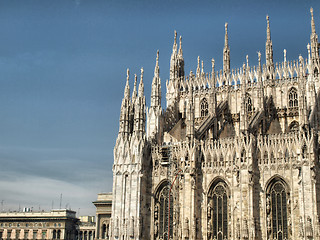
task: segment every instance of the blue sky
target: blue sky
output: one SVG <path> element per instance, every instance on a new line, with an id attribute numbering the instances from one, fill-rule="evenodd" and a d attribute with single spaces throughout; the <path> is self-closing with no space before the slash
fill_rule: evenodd
<path id="1" fill-rule="evenodd" d="M 98 0 L 37 0 L 0 0 L 0 185 L 0 200 L 5 210 L 17 210 L 21 207 L 30 207 L 47 210 L 59 207 L 60 194 L 62 193 L 62 207 L 69 206 L 75 210 L 80 209 L 80 215 L 96 213 L 92 203 L 99 192 L 107 192 L 112 190 L 112 177 L 113 149 L 118 129 L 119 112 L 126 78 L 126 68 L 130 68 L 131 75 L 130 80 L 133 86 L 133 73 L 140 74 L 140 68 L 144 67 L 145 91 L 148 105 L 157 48 L 160 52 L 160 75 L 165 93 L 165 82 L 169 75 L 169 62 L 175 29 L 182 36 L 186 72 L 195 72 L 198 54 L 204 62 L 205 72 L 211 72 L 211 58 L 215 58 L 217 71 L 222 67 L 222 51 L 224 43 L 224 23 L 229 22 L 229 40 L 231 55 L 231 68 L 241 67 L 248 53 L 250 65 L 257 65 L 257 51 L 261 51 L 263 60 L 264 55 L 266 32 L 266 14 L 270 15 L 271 35 L 273 42 L 275 63 L 283 60 L 283 49 L 287 48 L 287 60 L 297 59 L 300 54 L 306 58 L 310 32 L 310 6 L 314 8 L 316 30 L 320 33 L 320 2 L 311 0 L 305 1 L 229 1 L 217 0 L 213 1 L 141 0 L 134 1 Z"/>

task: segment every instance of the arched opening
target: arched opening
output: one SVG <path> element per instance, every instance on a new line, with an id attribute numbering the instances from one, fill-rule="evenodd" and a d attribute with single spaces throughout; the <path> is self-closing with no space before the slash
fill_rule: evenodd
<path id="1" fill-rule="evenodd" d="M 284 155 L 285 157 L 285 162 L 288 162 L 290 157 L 289 153 L 287 148 L 286 147 Z"/>
<path id="2" fill-rule="evenodd" d="M 103 223 L 102 230 L 102 238 L 105 239 L 106 239 L 107 228 L 105 223 L 104 225 Z"/>
<path id="3" fill-rule="evenodd" d="M 252 100 L 249 94 L 248 93 L 247 98 L 246 106 L 248 113 L 251 113 L 253 111 L 253 107 Z"/>
<path id="4" fill-rule="evenodd" d="M 200 107 L 201 112 L 201 117 L 204 117 L 208 115 L 208 103 L 206 98 L 204 98 L 201 100 Z"/>
<path id="5" fill-rule="evenodd" d="M 155 219 L 155 229 L 154 231 L 155 239 L 166 239 L 168 238 L 168 234 L 169 222 L 170 220 L 170 238 L 173 238 L 173 206 L 174 204 L 172 190 L 169 196 L 170 187 L 168 183 L 169 182 L 163 182 L 159 188 L 159 189 L 156 195 L 155 202 L 154 221 Z"/>
<path id="6" fill-rule="evenodd" d="M 241 158 L 240 159 L 241 163 L 244 163 L 246 160 L 246 152 L 244 148 L 241 153 Z"/>
<path id="7" fill-rule="evenodd" d="M 106 238 L 109 239 L 109 230 L 110 232 L 109 228 L 109 224 L 107 224 L 106 233 Z"/>
<path id="8" fill-rule="evenodd" d="M 210 153 L 209 154 L 208 153 L 206 157 L 207 167 L 211 167 L 212 165 L 212 161 Z"/>
<path id="9" fill-rule="evenodd" d="M 222 153 L 220 156 L 219 162 L 219 166 L 224 166 L 224 159 Z"/>
<path id="10" fill-rule="evenodd" d="M 267 188 L 266 201 L 267 231 L 268 235 L 268 239 L 281 240 L 285 239 L 289 239 L 288 222 L 288 214 L 290 211 L 290 205 L 287 204 L 287 202 L 290 198 L 288 187 L 286 183 L 280 177 L 275 177 L 269 184 Z"/>
<path id="11" fill-rule="evenodd" d="M 257 151 L 256 155 L 258 164 L 259 164 L 263 163 L 261 161 L 261 153 L 259 148 L 257 148 Z"/>
<path id="12" fill-rule="evenodd" d="M 57 239 L 57 234 L 56 230 L 53 230 L 53 239 Z"/>
<path id="13" fill-rule="evenodd" d="M 270 157 L 270 161 L 271 163 L 275 163 L 276 162 L 274 156 L 273 152 L 271 152 Z"/>
<path id="14" fill-rule="evenodd" d="M 24 235 L 24 239 L 28 239 L 28 233 L 30 233 L 26 230 L 25 229 Z M 54 233 L 53 236 L 55 236 Z M 52 238 L 55 239 L 55 237 Z M 54 229 L 54 231 L 55 231 L 55 230 Z"/>
<path id="15" fill-rule="evenodd" d="M 292 121 L 289 126 L 289 131 L 292 132 L 297 132 L 299 129 L 299 123 L 296 121 Z"/>
<path id="16" fill-rule="evenodd" d="M 61 230 L 58 230 L 57 233 L 57 239 L 60 239 L 61 237 Z"/>
<path id="17" fill-rule="evenodd" d="M 318 68 L 315 68 L 314 71 L 314 76 L 317 77 L 318 77 L 319 73 Z"/>
<path id="18" fill-rule="evenodd" d="M 296 89 L 295 88 L 291 88 L 289 92 L 289 108 L 298 107 L 298 94 Z"/>
<path id="19" fill-rule="evenodd" d="M 301 150 L 302 154 L 302 158 L 305 159 L 307 156 L 307 146 L 304 144 Z"/>
<path id="20" fill-rule="evenodd" d="M 213 183 L 209 191 L 208 196 L 208 202 L 207 217 L 208 225 L 207 223 L 208 229 L 208 239 L 212 239 L 223 240 L 228 239 L 229 235 L 228 234 L 228 216 L 229 211 L 228 207 L 229 197 L 229 190 L 226 183 L 220 179 Z"/>
<path id="21" fill-rule="evenodd" d="M 42 239 L 47 239 L 47 231 L 46 230 L 42 230 Z"/>
<path id="22" fill-rule="evenodd" d="M 264 158 L 263 156 L 264 160 L 264 164 L 268 164 L 268 153 L 266 150 L 264 153 Z"/>

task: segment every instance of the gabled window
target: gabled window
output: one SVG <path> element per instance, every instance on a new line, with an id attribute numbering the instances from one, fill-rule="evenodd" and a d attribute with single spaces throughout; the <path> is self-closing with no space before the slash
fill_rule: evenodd
<path id="1" fill-rule="evenodd" d="M 204 117 L 208 115 L 208 103 L 206 98 L 203 98 L 201 101 L 200 105 L 201 117 Z"/>
<path id="2" fill-rule="evenodd" d="M 247 99 L 246 106 L 247 110 L 249 113 L 253 111 L 253 107 L 252 100 L 249 94 L 247 97 Z"/>
<path id="3" fill-rule="evenodd" d="M 291 88 L 289 92 L 289 108 L 298 107 L 298 94 L 296 89 L 295 88 Z"/>

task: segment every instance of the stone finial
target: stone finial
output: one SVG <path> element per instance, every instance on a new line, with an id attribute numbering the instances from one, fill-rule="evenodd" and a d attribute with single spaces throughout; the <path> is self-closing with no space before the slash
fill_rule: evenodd
<path id="1" fill-rule="evenodd" d="M 309 61 L 311 58 L 311 48 L 309 43 L 307 44 L 308 56 Z"/>
<path id="2" fill-rule="evenodd" d="M 200 77 L 200 58 L 198 55 L 197 62 L 196 76 L 196 77 Z"/>
<path id="3" fill-rule="evenodd" d="M 211 61 L 212 65 L 212 73 L 216 72 L 215 71 L 215 61 L 213 57 Z"/>
<path id="4" fill-rule="evenodd" d="M 138 94 L 139 97 L 143 97 L 144 95 L 144 87 L 143 78 L 144 70 L 145 69 L 141 68 L 141 75 L 139 87 Z"/>
<path id="5" fill-rule="evenodd" d="M 127 76 L 125 88 L 124 95 L 125 98 L 128 99 L 130 98 L 130 94 L 129 79 L 129 67 L 127 70 Z"/>
<path id="6" fill-rule="evenodd" d="M 189 74 L 190 80 L 193 76 L 193 74 L 192 69 Z"/>
<path id="7" fill-rule="evenodd" d="M 261 68 L 261 52 L 259 50 L 258 55 L 259 68 L 260 66 Z"/>
<path id="8" fill-rule="evenodd" d="M 286 56 L 286 51 L 287 53 L 286 49 L 283 50 L 284 54 L 284 62 L 286 62 L 287 61 Z"/>
<path id="9" fill-rule="evenodd" d="M 201 71 L 203 74 L 204 70 L 204 64 L 202 60 L 201 62 Z"/>
<path id="10" fill-rule="evenodd" d="M 142 66 L 141 71 L 141 82 L 143 82 L 143 78 L 144 70 Z"/>
<path id="11" fill-rule="evenodd" d="M 134 103 L 137 96 L 137 92 L 136 88 L 137 84 L 137 76 L 138 75 L 134 74 L 134 86 L 132 96 L 132 100 Z"/>
<path id="12" fill-rule="evenodd" d="M 248 55 L 246 55 L 246 64 L 248 68 L 249 66 L 249 64 Z"/>
<path id="13" fill-rule="evenodd" d="M 300 54 L 299 56 L 299 63 L 302 64 L 303 62 L 303 58 Z"/>
<path id="14" fill-rule="evenodd" d="M 315 29 L 315 25 L 313 12 L 313 8 L 311 6 L 310 10 L 311 16 L 311 30 L 313 34 L 316 32 Z"/>
<path id="15" fill-rule="evenodd" d="M 267 40 L 270 41 L 271 41 L 271 37 L 270 28 L 269 16 L 267 14 L 266 18 L 267 22 Z"/>
<path id="16" fill-rule="evenodd" d="M 177 31 L 175 29 L 174 34 L 174 43 L 176 43 L 177 39 Z"/>
<path id="17" fill-rule="evenodd" d="M 175 29 L 174 33 L 174 37 L 173 50 L 173 54 L 176 54 L 177 52 L 177 32 Z"/>
<path id="18" fill-rule="evenodd" d="M 228 46 L 228 23 L 225 23 L 225 48 L 229 47 Z"/>
<path id="19" fill-rule="evenodd" d="M 182 36 L 180 36 L 179 41 L 179 55 L 181 59 L 183 54 L 182 47 Z"/>
<path id="20" fill-rule="evenodd" d="M 127 68 L 127 81 L 129 81 L 129 77 L 130 73 L 129 68 Z"/>
<path id="21" fill-rule="evenodd" d="M 159 76 L 159 50 L 157 50 L 156 65 L 155 64 L 154 76 L 157 77 Z"/>

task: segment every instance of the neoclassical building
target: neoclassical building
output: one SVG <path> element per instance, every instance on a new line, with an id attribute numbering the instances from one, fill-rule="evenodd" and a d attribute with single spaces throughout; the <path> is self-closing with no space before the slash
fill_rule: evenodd
<path id="1" fill-rule="evenodd" d="M 152 82 L 151 105 L 147 108 L 145 103 L 143 69 L 138 87 L 136 75 L 132 94 L 129 85 L 129 70 L 120 112 L 119 132 L 114 149 L 112 218 L 109 235 L 111 239 L 127 240 L 132 239 L 173 240 L 200 239 L 206 240 L 245 239 L 320 239 L 319 223 L 320 209 L 319 139 L 319 71 L 320 67 L 318 35 L 316 33 L 312 8 L 311 11 L 311 34 L 305 57 L 299 56 L 297 60 L 287 62 L 285 49 L 283 61 L 278 63 L 273 62 L 273 47 L 268 16 L 266 36 L 265 63 L 258 52 L 258 66 L 250 66 L 247 56 L 246 62 L 241 69 L 230 69 L 230 50 L 228 42 L 228 24 L 225 25 L 225 43 L 223 51 L 223 69 L 216 71 L 214 58 L 212 61 L 212 71 L 206 74 L 199 58 L 196 72 L 185 73 L 181 40 L 178 45 L 176 32 L 170 62 L 170 75 L 166 85 L 166 109 L 161 107 L 161 82 L 159 74 L 158 53 Z"/>
<path id="2" fill-rule="evenodd" d="M 29 240 L 43 239 L 50 240 L 54 239 L 73 240 L 78 239 L 78 229 L 79 219 L 75 217 L 77 213 L 71 210 L 63 209 L 56 210 L 52 210 L 49 212 L 43 212 L 45 211 L 37 212 L 30 211 L 22 212 L 0 212 L 0 239 L 10 239 Z"/>

